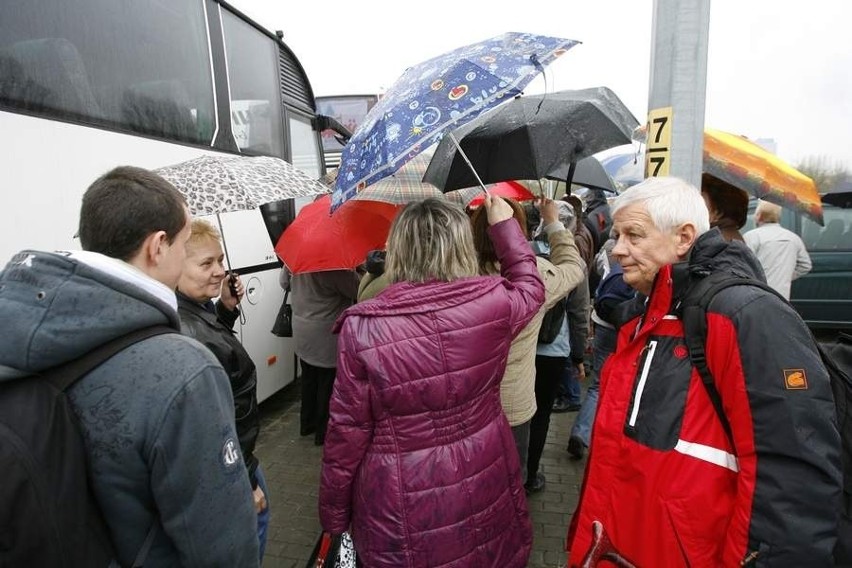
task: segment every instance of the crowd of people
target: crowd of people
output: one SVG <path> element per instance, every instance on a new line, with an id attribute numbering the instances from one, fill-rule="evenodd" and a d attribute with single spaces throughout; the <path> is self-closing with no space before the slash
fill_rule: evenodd
<path id="1" fill-rule="evenodd" d="M 533 209 L 489 194 L 475 211 L 435 198 L 407 204 L 392 223 L 385 251 L 376 251 L 356 270 L 293 274 L 282 268 L 281 285 L 291 290 L 293 335 L 301 371 L 300 433 L 323 447 L 318 506 L 321 526 L 331 534 L 350 533 L 361 566 L 528 566 L 533 536 L 528 503 L 547 483 L 541 460 L 552 412 L 579 411 L 564 450 L 575 460 L 588 456 L 581 494 L 566 538 L 569 566 L 590 566 L 598 558 L 623 566 L 832 566 L 842 489 L 840 440 L 827 372 L 805 323 L 784 300 L 758 287 L 726 287 L 708 305 L 705 353 L 716 384 L 707 386 L 690 360 L 680 308 L 697 282 L 710 275 L 766 281 L 787 298 L 791 280 L 809 271 L 810 262 L 799 238 L 778 226 L 778 206 L 760 202 L 756 229 L 742 234 L 748 197 L 706 178 L 700 190 L 677 178 L 651 178 L 623 192 L 609 204 L 596 193 L 586 209 L 575 197 L 539 199 Z M 0 274 L 0 314 L 18 323 L 0 349 L 0 383 L 66 364 L 109 340 L 156 324 L 172 330 L 136 342 L 85 375 L 67 391 L 82 431 L 94 491 L 120 565 L 133 565 L 143 555 L 148 565 L 257 566 L 263 558 L 272 499 L 254 449 L 259 430 L 255 364 L 232 332 L 245 290 L 240 277 L 225 270 L 219 232 L 207 222 L 192 218 L 181 194 L 164 179 L 142 168 L 118 167 L 95 181 L 84 194 L 79 222 L 80 252 L 21 251 Z M 806 388 L 791 388 L 785 378 L 792 368 L 806 378 Z M 589 382 L 581 400 L 579 384 Z"/>

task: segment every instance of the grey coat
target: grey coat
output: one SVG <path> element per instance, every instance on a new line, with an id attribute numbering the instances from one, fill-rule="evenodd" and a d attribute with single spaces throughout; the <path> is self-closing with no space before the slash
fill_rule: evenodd
<path id="1" fill-rule="evenodd" d="M 354 304 L 357 298 L 360 276 L 354 271 L 343 270 L 329 271 L 291 275 L 286 268 L 282 268 L 281 283 L 285 289 L 289 283 L 291 290 L 290 298 L 293 312 L 293 336 L 295 343 L 295 351 L 299 358 L 311 365 L 324 368 L 335 368 L 337 363 L 337 334 L 332 333 L 332 327 L 344 310 Z"/>
<path id="2" fill-rule="evenodd" d="M 14 257 L 0 274 L 0 319 L 14 323 L 0 344 L 0 381 L 40 371 L 73 359 L 110 340 L 140 328 L 158 324 L 173 327 L 176 333 L 150 337 L 124 350 L 78 381 L 68 393 L 81 424 L 96 494 L 122 565 L 130 565 L 150 528 L 156 523 L 156 536 L 145 566 L 258 566 L 257 522 L 248 477 L 240 455 L 234 424 L 234 407 L 227 375 L 211 353 L 194 340 L 179 334 L 178 313 L 162 300 L 120 276 L 98 270 L 62 254 L 25 251 Z"/>

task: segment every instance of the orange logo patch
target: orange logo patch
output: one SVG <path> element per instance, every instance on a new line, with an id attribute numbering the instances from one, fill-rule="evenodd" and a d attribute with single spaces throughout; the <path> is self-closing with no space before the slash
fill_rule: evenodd
<path id="1" fill-rule="evenodd" d="M 807 380 L 805 371 L 802 369 L 783 369 L 786 390 L 803 390 L 808 388 Z"/>

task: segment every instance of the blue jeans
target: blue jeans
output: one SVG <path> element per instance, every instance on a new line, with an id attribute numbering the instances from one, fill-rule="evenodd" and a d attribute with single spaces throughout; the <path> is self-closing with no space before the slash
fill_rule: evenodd
<path id="1" fill-rule="evenodd" d="M 609 356 L 614 352 L 616 345 L 617 333 L 614 329 L 610 329 L 596 324 L 593 341 L 593 355 L 594 377 L 587 390 L 585 398 L 569 436 L 579 438 L 587 448 L 590 444 L 591 429 L 595 418 L 599 392 L 599 376 L 604 363 Z"/>
<path id="2" fill-rule="evenodd" d="M 569 404 L 581 404 L 581 386 L 576 367 L 571 363 L 570 358 L 566 358 L 566 363 L 560 377 L 560 381 L 557 395 L 557 399 L 566 399 Z"/>
<path id="3" fill-rule="evenodd" d="M 266 496 L 267 507 L 257 515 L 257 527 L 259 542 L 259 558 L 262 562 L 267 541 L 267 533 L 270 517 L 270 498 L 265 479 L 261 467 L 259 465 L 255 472 L 258 485 Z"/>

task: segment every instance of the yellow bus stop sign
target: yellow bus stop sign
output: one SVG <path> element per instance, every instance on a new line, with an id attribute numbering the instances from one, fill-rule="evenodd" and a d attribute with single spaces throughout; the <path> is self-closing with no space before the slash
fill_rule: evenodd
<path id="1" fill-rule="evenodd" d="M 672 106 L 650 110 L 648 114 L 648 121 L 646 131 L 645 177 L 668 176 L 670 170 L 672 130 Z"/>

